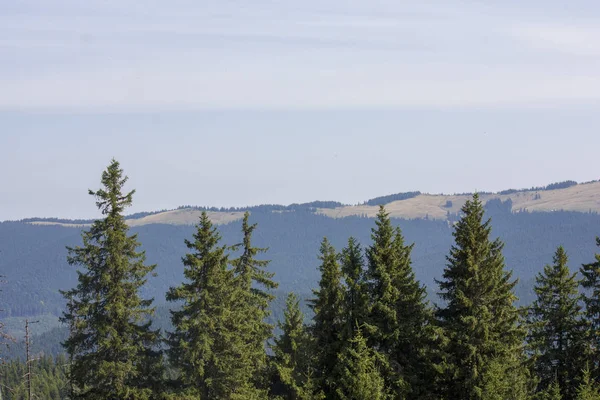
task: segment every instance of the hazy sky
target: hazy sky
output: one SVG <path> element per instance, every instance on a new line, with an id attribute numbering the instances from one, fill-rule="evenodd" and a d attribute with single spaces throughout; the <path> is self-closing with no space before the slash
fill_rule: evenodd
<path id="1" fill-rule="evenodd" d="M 86 189 L 98 187 L 100 173 L 113 156 L 119 158 L 137 191 L 133 212 L 191 204 L 219 206 L 300 202 L 318 199 L 356 203 L 378 195 L 404 191 L 450 192 L 500 189 L 538 185 L 566 179 L 582 181 L 600 178 L 600 6 L 597 1 L 464 1 L 334 0 L 322 1 L 128 0 L 13 0 L 0 3 L 0 220 L 37 216 L 88 217 L 97 215 Z"/>

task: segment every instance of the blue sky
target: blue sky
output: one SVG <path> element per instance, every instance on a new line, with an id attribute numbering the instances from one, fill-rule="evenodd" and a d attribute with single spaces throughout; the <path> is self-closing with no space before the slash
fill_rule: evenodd
<path id="1" fill-rule="evenodd" d="M 334 199 L 353 204 L 377 195 L 410 190 L 445 192 L 500 189 L 544 184 L 562 179 L 599 179 L 598 162 L 600 107 L 600 6 L 594 1 L 555 1 L 439 1 L 405 2 L 388 0 L 360 1 L 189 1 L 55 0 L 51 2 L 24 0 L 0 2 L 0 169 L 0 220 L 36 216 L 86 217 L 96 215 L 86 190 L 97 186 L 101 170 L 113 155 L 121 160 L 138 192 L 133 211 L 175 207 L 181 204 L 238 205 Z"/>

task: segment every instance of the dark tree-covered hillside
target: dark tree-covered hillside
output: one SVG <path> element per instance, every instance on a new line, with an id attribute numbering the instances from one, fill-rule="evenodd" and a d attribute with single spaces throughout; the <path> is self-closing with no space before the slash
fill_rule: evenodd
<path id="1" fill-rule="evenodd" d="M 77 245 L 80 240 L 80 229 L 57 226 L 42 226 L 19 222 L 2 222 L 0 226 L 0 270 L 10 283 L 4 286 L 1 294 L 6 316 L 36 315 L 42 313 L 60 314 L 65 303 L 58 290 L 72 287 L 76 281 L 75 268 L 67 265 L 64 247 Z M 361 243 L 368 243 L 373 220 L 360 217 L 334 219 L 306 211 L 278 213 L 254 211 L 251 218 L 261 226 L 254 238 L 257 247 L 269 247 L 269 270 L 276 273 L 275 278 L 283 292 L 292 291 L 307 294 L 317 285 L 318 277 L 316 250 L 325 235 L 337 249 L 345 247 L 348 236 L 354 236 Z M 533 300 L 532 284 L 534 278 L 559 244 L 571 255 L 572 266 L 589 262 L 590 255 L 597 251 L 593 238 L 600 234 L 600 215 L 571 212 L 537 213 L 510 213 L 496 205 L 488 210 L 494 221 L 494 235 L 504 238 L 506 264 L 520 281 L 517 289 L 519 297 L 527 301 Z M 149 278 L 147 286 L 142 291 L 143 296 L 161 299 L 168 288 L 182 279 L 183 269 L 180 259 L 185 252 L 184 239 L 193 235 L 193 226 L 147 225 L 131 229 L 131 233 L 137 233 L 147 256 L 148 263 L 157 264 L 157 278 Z M 445 263 L 445 257 L 452 242 L 451 227 L 446 221 L 392 219 L 393 226 L 400 226 L 407 242 L 416 244 L 411 255 L 416 277 L 430 289 L 434 286 L 433 279 L 440 276 Z M 237 243 L 241 225 L 240 221 L 218 227 L 226 243 Z"/>

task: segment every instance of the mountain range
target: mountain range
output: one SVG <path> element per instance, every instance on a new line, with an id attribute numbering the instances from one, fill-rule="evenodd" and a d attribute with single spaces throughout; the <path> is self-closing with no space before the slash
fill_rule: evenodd
<path id="1" fill-rule="evenodd" d="M 333 201 L 318 201 L 304 204 L 255 206 L 246 208 L 226 208 L 183 206 L 177 209 L 134 214 L 127 217 L 133 233 L 137 233 L 150 263 L 157 263 L 157 276 L 149 279 L 143 294 L 154 299 L 159 308 L 165 310 L 162 320 L 167 317 L 164 295 L 169 287 L 175 285 L 183 279 L 182 257 L 187 250 L 183 240 L 191 237 L 200 214 L 204 209 L 218 226 L 225 244 L 232 245 L 241 241 L 240 219 L 245 211 L 251 212 L 251 221 L 259 224 L 255 232 L 256 245 L 270 248 L 265 257 L 271 260 L 269 267 L 279 284 L 277 295 L 280 300 L 286 292 L 295 291 L 307 299 L 319 279 L 317 254 L 321 238 L 327 236 L 337 249 L 341 250 L 349 236 L 355 236 L 366 248 L 370 243 L 370 231 L 374 224 L 373 217 L 382 203 L 390 213 L 396 226 L 400 226 L 407 241 L 415 244 L 412 256 L 413 267 L 419 280 L 427 286 L 432 300 L 436 301 L 436 279 L 441 276 L 452 241 L 453 224 L 459 217 L 460 206 L 473 194 L 434 195 L 417 192 L 409 192 L 375 198 L 358 205 L 346 205 Z M 492 222 L 492 233 L 505 241 L 504 253 L 507 266 L 520 281 L 517 290 L 522 305 L 531 301 L 534 277 L 551 260 L 557 245 L 563 245 L 569 254 L 572 271 L 594 258 L 596 236 L 600 235 L 600 181 L 578 184 L 570 180 L 542 187 L 520 190 L 507 190 L 497 193 L 480 193 Z M 44 321 L 37 329 L 39 334 L 53 327 L 65 304 L 58 290 L 71 288 L 76 282 L 76 268 L 67 264 L 66 247 L 81 244 L 80 233 L 92 220 L 65 220 L 53 218 L 30 218 L 19 221 L 0 222 L 0 270 L 6 281 L 0 294 L 5 321 L 18 336 L 24 318 L 35 318 Z"/>

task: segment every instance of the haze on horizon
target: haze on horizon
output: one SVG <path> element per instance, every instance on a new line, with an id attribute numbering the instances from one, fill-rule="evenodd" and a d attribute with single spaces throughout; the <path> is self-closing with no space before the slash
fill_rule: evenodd
<path id="1" fill-rule="evenodd" d="M 183 204 L 229 206 L 331 200 L 354 204 L 376 196 L 412 190 L 435 193 L 531 187 L 569 179 L 584 181 L 600 178 L 598 163 L 600 108 L 600 5 L 590 0 L 567 6 L 561 0 L 518 2 L 427 1 L 418 3 L 381 0 L 367 3 L 356 1 L 254 2 L 192 1 L 188 0 L 135 2 L 58 0 L 48 3 L 25 0 L 0 4 L 0 169 L 0 220 L 40 217 L 88 218 L 97 215 L 87 188 L 97 189 L 101 172 L 113 156 L 120 160 L 137 192 L 131 212 L 173 208 Z"/>

